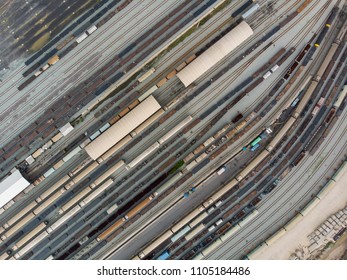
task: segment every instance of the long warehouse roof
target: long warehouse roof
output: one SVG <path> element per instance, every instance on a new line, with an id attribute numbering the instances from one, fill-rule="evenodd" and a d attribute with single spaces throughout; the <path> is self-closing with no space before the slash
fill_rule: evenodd
<path id="1" fill-rule="evenodd" d="M 253 31 L 249 25 L 244 21 L 243 21 L 233 29 L 214 44 L 194 60 L 179 72 L 177 76 L 187 88 L 188 84 L 189 85 L 210 69 L 227 55 L 253 34 Z"/>
<path id="2" fill-rule="evenodd" d="M 86 152 L 88 153 L 91 158 L 95 160 L 107 151 L 118 142 L 132 131 L 141 124 L 158 110 L 162 107 L 160 105 L 153 96 L 150 96 L 147 98 L 132 110 L 117 122 L 111 126 L 91 143 L 85 147 Z"/>
<path id="3" fill-rule="evenodd" d="M 7 177 L 1 182 L 0 183 L 0 208 L 2 207 L 28 186 L 31 184 L 21 175 L 21 174 L 18 170 L 14 171 L 11 175 Z"/>

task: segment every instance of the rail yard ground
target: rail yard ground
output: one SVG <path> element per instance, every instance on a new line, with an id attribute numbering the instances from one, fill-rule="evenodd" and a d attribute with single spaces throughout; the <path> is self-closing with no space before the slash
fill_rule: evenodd
<path id="1" fill-rule="evenodd" d="M 0 85 L 0 259 L 81 259 L 255 259 L 264 254 L 266 259 L 306 258 L 306 247 L 315 250 L 329 238 L 337 241 L 347 228 L 347 208 L 340 211 L 326 223 L 309 235 L 310 244 L 304 243 L 308 233 L 339 207 L 345 207 L 347 192 L 340 183 L 346 181 L 347 120 L 347 0 L 296 0 L 284 1 L 262 0 L 97 0 L 55 2 L 27 1 L 38 14 L 27 10 L 10 22 L 16 29 L 3 31 L 4 40 L 21 33 L 27 39 L 23 47 L 29 50 L 23 55 L 12 37 L 3 54 L 15 61 L 10 68 Z M 0 6 L 5 23 L 19 4 L 13 1 Z M 334 258 L 344 250 L 338 244 L 336 252 L 322 258 Z M 69 13 L 73 6 L 76 12 L 73 19 Z M 24 21 L 30 23 L 32 28 L 19 23 Z"/>
<path id="2" fill-rule="evenodd" d="M 308 235 L 312 232 L 331 215 L 343 208 L 347 207 L 347 190 L 346 186 L 347 178 L 347 170 L 327 196 L 323 198 L 320 202 L 304 219 L 293 228 L 285 233 L 286 234 L 262 252 L 255 256 L 256 259 L 286 260 L 297 250 L 301 250 L 309 245 Z M 345 233 L 335 244 L 331 244 L 320 256 L 310 256 L 319 259 L 341 259 L 347 249 L 347 236 Z"/>
<path id="3" fill-rule="evenodd" d="M 52 39 L 73 20 L 89 9 L 93 5 L 99 0 L 73 0 L 57 1 L 35 0 L 3 0 L 0 5 L 0 79 L 7 75 L 12 71 L 26 59 L 34 53 L 40 50 L 48 41 Z"/>

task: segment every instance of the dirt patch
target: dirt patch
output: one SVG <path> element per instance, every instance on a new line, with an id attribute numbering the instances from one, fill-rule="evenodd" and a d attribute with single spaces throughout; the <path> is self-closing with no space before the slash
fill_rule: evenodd
<path id="1" fill-rule="evenodd" d="M 14 66 L 9 65 L 17 65 L 16 61 L 22 61 L 44 46 L 48 41 L 57 35 L 70 23 L 95 5 L 100 0 L 72 0 L 58 1 L 36 0 L 2 0 L 0 4 L 0 69 L 9 69 Z"/>

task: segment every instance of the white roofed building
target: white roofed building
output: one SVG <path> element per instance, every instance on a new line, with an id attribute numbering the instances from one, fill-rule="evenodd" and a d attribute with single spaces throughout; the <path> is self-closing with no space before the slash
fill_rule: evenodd
<path id="1" fill-rule="evenodd" d="M 30 185 L 30 183 L 23 177 L 19 171 L 20 170 L 15 170 L 11 175 L 7 177 L 2 181 L 0 183 L 0 208 L 2 207 L 8 202 Z"/>

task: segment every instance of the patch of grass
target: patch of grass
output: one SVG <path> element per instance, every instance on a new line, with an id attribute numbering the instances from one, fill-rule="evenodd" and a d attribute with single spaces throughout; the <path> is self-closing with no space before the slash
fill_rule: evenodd
<path id="1" fill-rule="evenodd" d="M 39 50 L 49 41 L 50 37 L 50 33 L 46 32 L 48 33 L 43 34 L 30 48 L 30 50 L 31 52 L 35 52 Z"/>
<path id="2" fill-rule="evenodd" d="M 178 161 L 168 173 L 168 175 L 170 175 L 174 173 L 178 170 L 182 169 L 183 168 L 185 164 L 183 160 L 179 160 L 181 161 Z"/>
<path id="3" fill-rule="evenodd" d="M 71 122 L 71 125 L 74 126 L 75 126 L 81 123 L 85 120 L 85 116 L 81 116 L 83 115 L 80 116 Z"/>

